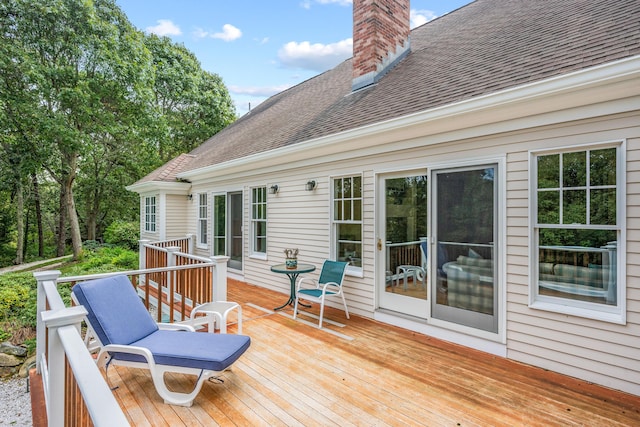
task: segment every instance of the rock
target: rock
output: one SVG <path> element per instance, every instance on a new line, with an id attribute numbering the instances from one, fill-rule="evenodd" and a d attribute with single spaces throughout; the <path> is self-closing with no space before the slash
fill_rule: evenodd
<path id="1" fill-rule="evenodd" d="M 22 359 L 12 355 L 0 353 L 0 377 L 6 377 L 15 375 L 18 371 L 19 367 L 22 363 Z"/>
<path id="2" fill-rule="evenodd" d="M 2 342 L 0 345 L 0 353 L 5 354 L 11 355 L 19 357 L 27 357 L 27 349 L 23 347 L 14 345 L 9 342 Z"/>
<path id="3" fill-rule="evenodd" d="M 22 378 L 26 378 L 29 374 L 29 370 L 36 365 L 36 355 L 34 355 L 26 359 L 22 365 L 19 370 L 18 376 Z"/>

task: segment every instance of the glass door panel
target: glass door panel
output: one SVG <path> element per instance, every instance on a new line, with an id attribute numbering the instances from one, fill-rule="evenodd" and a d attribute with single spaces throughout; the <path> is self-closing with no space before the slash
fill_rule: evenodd
<path id="1" fill-rule="evenodd" d="M 434 171 L 432 175 L 433 195 L 435 201 L 433 219 L 434 250 L 438 255 L 431 260 L 431 267 L 437 277 L 431 283 L 433 297 L 431 315 L 435 318 L 496 333 L 498 326 L 496 309 L 498 301 L 494 243 L 497 239 L 497 188 L 496 179 L 497 164 L 469 168 Z"/>
<path id="2" fill-rule="evenodd" d="M 243 239 L 242 226 L 243 211 L 242 206 L 242 192 L 237 192 L 235 193 L 229 193 L 229 231 L 230 240 L 229 241 L 229 254 L 230 258 L 228 266 L 233 269 L 242 270 Z"/>
<path id="3" fill-rule="evenodd" d="M 380 199 L 384 222 L 379 224 L 379 243 L 380 275 L 379 307 L 419 317 L 426 318 L 429 306 L 426 301 L 428 297 L 428 247 L 427 243 L 428 211 L 428 187 L 426 175 L 410 174 L 403 173 L 386 175 L 379 180 L 379 194 L 383 195 Z"/>

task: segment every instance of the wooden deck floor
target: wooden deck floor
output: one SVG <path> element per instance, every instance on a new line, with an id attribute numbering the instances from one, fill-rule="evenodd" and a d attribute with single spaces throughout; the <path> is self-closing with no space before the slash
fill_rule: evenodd
<path id="1" fill-rule="evenodd" d="M 328 324 L 322 330 L 291 319 L 291 308 L 274 314 L 271 309 L 285 301 L 286 296 L 230 280 L 229 299 L 242 303 L 244 333 L 252 338 L 252 346 L 223 377 L 223 383 L 207 382 L 191 408 L 178 407 L 164 404 L 155 392 L 148 371 L 118 367 L 109 371 L 110 385 L 119 387 L 113 392 L 131 423 L 136 426 L 201 426 L 224 425 L 263 426 L 381 426 L 388 425 L 433 426 L 540 425 L 623 426 L 640 425 L 640 398 L 604 388 L 355 316 L 346 321 L 343 312 L 330 309 L 324 318 L 345 324 L 343 328 Z M 191 377 L 173 374 L 169 379 L 175 389 L 185 389 L 185 383 L 191 385 Z M 228 330 L 235 333 L 235 324 Z"/>

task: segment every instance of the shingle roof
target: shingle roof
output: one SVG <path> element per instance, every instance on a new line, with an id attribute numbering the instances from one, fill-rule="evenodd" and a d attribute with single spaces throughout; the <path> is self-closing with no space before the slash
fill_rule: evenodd
<path id="1" fill-rule="evenodd" d="M 351 94 L 351 60 L 347 60 L 335 68 L 272 97 L 192 151 L 193 160 L 181 165 L 184 172 L 241 158 L 246 156 L 437 107 L 624 58 L 640 54 L 640 0 L 478 0 L 451 13 L 411 31 L 411 53 L 375 85 Z"/>
<path id="2" fill-rule="evenodd" d="M 191 161 L 195 159 L 195 156 L 188 154 L 182 154 L 175 158 L 155 170 L 143 178 L 138 183 L 153 181 L 172 182 L 176 181 L 178 173 L 186 169 Z"/>

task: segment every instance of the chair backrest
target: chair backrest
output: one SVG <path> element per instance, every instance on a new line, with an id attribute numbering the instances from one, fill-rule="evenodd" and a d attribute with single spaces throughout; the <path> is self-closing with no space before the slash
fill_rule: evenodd
<path id="1" fill-rule="evenodd" d="M 339 261 L 325 260 L 322 268 L 318 283 L 323 284 L 330 282 L 334 282 L 341 286 L 346 272 L 346 268 L 349 263 Z"/>
<path id="2" fill-rule="evenodd" d="M 72 291 L 79 303 L 85 307 L 88 312 L 88 320 L 97 336 L 103 345 L 114 344 L 123 344 L 127 345 L 139 340 L 158 330 L 157 325 L 142 302 L 128 278 L 123 275 L 93 280 L 76 284 Z"/>
<path id="3" fill-rule="evenodd" d="M 422 240 L 420 244 L 421 257 L 422 267 L 426 269 L 428 260 L 427 253 L 428 253 L 427 242 L 426 240 Z"/>

